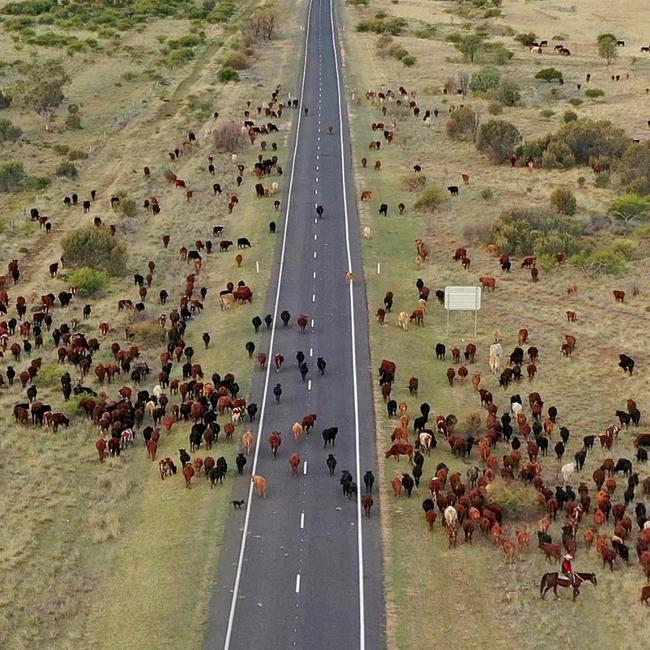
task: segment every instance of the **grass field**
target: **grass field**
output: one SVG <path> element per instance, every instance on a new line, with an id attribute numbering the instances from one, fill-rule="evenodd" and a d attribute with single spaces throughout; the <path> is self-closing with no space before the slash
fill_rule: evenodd
<path id="1" fill-rule="evenodd" d="M 239 84 L 217 82 L 217 75 L 227 54 L 242 48 L 237 21 L 257 4 L 243 3 L 229 22 L 204 24 L 205 38 L 189 62 L 172 69 L 158 63 L 163 42 L 198 30 L 196 22 L 186 18 L 152 18 L 133 30 L 121 32 L 118 45 L 104 40 L 99 53 L 77 54 L 63 61 L 72 83 L 65 87 L 66 100 L 46 133 L 38 114 L 13 106 L 0 114 L 24 130 L 19 141 L 0 147 L 0 161 L 19 160 L 30 173 L 53 178 L 51 186 L 38 193 L 3 193 L 0 246 L 4 263 L 19 257 L 22 276 L 9 298 L 62 291 L 70 285 L 67 267 L 52 281 L 47 266 L 59 258 L 64 234 L 99 217 L 116 227 L 117 236 L 128 244 L 128 269 L 93 299 L 77 298 L 66 312 L 54 308 L 54 325 L 78 318 L 78 331 L 98 337 L 97 323 L 106 319 L 112 328 L 94 359 L 95 363 L 111 360 L 110 343 L 126 346 L 125 331 L 133 317 L 116 310 L 118 298 L 139 299 L 131 274 L 145 271 L 148 260 L 156 261 L 155 277 L 145 301 L 148 337 L 133 340 L 154 373 L 142 387 L 151 390 L 157 378 L 163 333 L 154 336 L 158 315 L 177 305 L 191 267 L 179 259 L 178 249 L 212 237 L 212 225 L 224 224 L 226 238 L 249 237 L 254 247 L 244 251 L 242 269 L 236 268 L 234 252 L 207 255 L 197 285 L 209 288 L 202 313 L 191 320 L 185 338 L 208 377 L 214 372 L 235 374 L 243 396 L 248 396 L 254 367 L 243 346 L 248 339 L 258 342 L 249 320 L 262 311 L 272 264 L 275 238 L 268 234 L 268 221 L 277 217 L 269 199 L 256 200 L 250 173 L 238 191 L 235 183 L 236 169 L 229 154 L 216 154 L 209 132 L 222 121 L 242 119 L 242 108 L 248 99 L 254 107 L 268 100 L 277 83 L 292 92 L 295 79 L 291 56 L 299 48 L 298 2 L 277 2 L 283 13 L 275 41 L 265 44 L 265 57 L 249 56 Z M 0 648 L 32 648 L 38 642 L 52 648 L 189 648 L 201 645 L 210 594 L 216 574 L 232 483 L 210 491 L 207 479 L 198 477 L 192 490 L 185 490 L 181 475 L 161 483 L 156 463 L 149 461 L 141 444 L 100 465 L 94 446 L 98 430 L 76 411 L 74 400 L 64 405 L 58 376 L 73 367 L 56 365 L 56 346 L 45 332 L 45 346 L 31 353 L 45 364 L 36 382 L 38 399 L 72 416 L 71 426 L 54 434 L 45 428 L 17 426 L 12 415 L 13 404 L 27 400 L 17 383 L 0 394 L 0 505 L 4 521 L 0 537 L 0 564 L 3 586 L 0 602 Z M 220 312 L 218 294 L 228 281 L 244 279 L 254 292 L 254 304 Z M 75 181 L 54 178 L 53 169 L 64 158 L 52 148 L 61 144 L 87 152 Z M 161 440 L 157 458 L 171 456 L 177 463 L 179 447 L 188 447 L 189 423 L 177 423 Z M 0 56 L 9 62 L 22 57 L 61 55 L 56 49 L 17 44 L 2 35 Z M 63 206 L 62 196 L 77 192 L 82 200 L 97 189 L 97 200 L 89 214 Z M 123 191 L 139 206 L 134 218 L 110 209 L 109 197 Z M 172 163 L 166 154 L 186 139 L 188 129 L 197 132 L 197 150 Z M 277 155 L 284 164 L 292 114 L 286 111 L 278 123 Z M 80 105 L 83 129 L 73 132 L 63 127 L 68 101 Z M 242 427 L 231 444 L 220 440 L 212 456 L 225 455 L 232 469 Z M 163 178 L 170 169 L 195 191 L 191 202 Z M 29 208 L 35 206 L 54 223 L 50 236 L 29 220 Z M 144 197 L 157 195 L 163 210 L 156 217 L 141 207 Z M 259 149 L 246 145 L 238 160 L 250 166 Z M 225 196 L 237 193 L 242 200 L 230 216 Z M 10 65 L 1 84 L 11 86 L 20 72 Z M 218 175 L 213 179 L 206 171 L 208 154 L 214 155 Z M 171 294 L 167 308 L 161 307 L 156 296 L 163 287 Z M 102 391 L 91 369 L 84 385 Z M 211 184 L 222 182 L 223 198 L 212 196 Z M 92 304 L 91 318 L 83 321 L 81 312 L 85 303 Z M 104 389 L 112 399 L 125 380 Z M 201 333 L 211 333 L 211 347 L 204 351 Z M 8 351 L 0 366 L 3 376 L 12 361 Z M 30 363 L 26 356 L 14 365 L 19 372 Z M 162 247 L 161 234 L 171 235 L 169 249 Z M 151 177 L 142 175 L 143 165 L 151 166 Z M 220 112 L 216 126 L 212 111 Z"/>
<path id="2" fill-rule="evenodd" d="M 470 340 L 478 345 L 477 362 L 468 370 L 482 373 L 482 386 L 491 390 L 502 414 L 511 394 L 537 391 L 559 411 L 558 425 L 568 426 L 572 434 L 563 461 L 557 461 L 552 451 L 541 460 L 546 485 L 562 484 L 558 469 L 581 448 L 583 435 L 603 433 L 630 396 L 638 400 L 642 413 L 647 410 L 648 358 L 642 342 L 648 323 L 649 272 L 643 238 L 624 275 L 588 277 L 567 263 L 542 270 L 536 285 L 514 257 L 512 273 L 506 275 L 473 233 L 486 231 L 504 210 L 519 207 L 546 207 L 553 188 L 572 187 L 577 199 L 576 221 L 605 213 L 618 187 L 594 187 L 595 176 L 588 167 L 552 170 L 493 165 L 470 143 L 454 142 L 445 135 L 449 105 L 465 103 L 487 122 L 489 102 L 469 94 L 465 100 L 441 92 L 446 82 L 462 72 L 475 73 L 482 65 L 466 63 L 446 36 L 467 26 L 484 25 L 491 41 L 502 42 L 515 56 L 498 70 L 520 86 L 521 106 L 507 107 L 496 118 L 514 123 L 526 140 L 559 129 L 565 109 L 575 110 L 580 117 L 612 120 L 631 134 L 648 131 L 645 88 L 650 86 L 650 63 L 638 52 L 646 37 L 641 27 L 647 7 L 638 2 L 594 8 L 593 3 L 503 2 L 500 16 L 484 19 L 469 3 L 371 0 L 368 6 L 348 7 L 344 10 L 346 79 L 352 122 L 357 191 L 372 190 L 372 200 L 360 203 L 362 225 L 371 227 L 372 237 L 362 243 L 368 289 L 373 369 L 386 357 L 398 363 L 393 398 L 409 404 L 409 414 L 416 415 L 420 401 L 428 401 L 434 415 L 454 413 L 459 421 L 457 433 L 467 434 L 466 417 L 481 412 L 480 437 L 485 430 L 485 414 L 469 381 L 449 387 L 445 373 L 452 363 L 435 361 L 435 343 L 463 349 Z M 593 513 L 586 516 L 578 536 L 577 570 L 597 571 L 599 587 L 585 586 L 576 605 L 563 593 L 561 601 L 539 601 L 538 588 L 541 574 L 551 569 L 533 543 L 530 554 L 520 554 L 512 567 L 504 565 L 503 552 L 478 534 L 472 547 L 464 544 L 450 552 L 441 526 L 430 535 L 420 506 L 438 461 L 462 473 L 480 461 L 475 450 L 467 463 L 453 457 L 440 435 L 437 448 L 424 466 L 425 486 L 410 500 L 393 498 L 389 479 L 409 469 L 407 462 L 386 461 L 383 468 L 384 540 L 390 647 L 403 649 L 451 644 L 455 647 L 506 647 L 514 641 L 524 649 L 566 645 L 585 648 L 595 639 L 605 647 L 643 648 L 648 612 L 638 602 L 645 579 L 634 554 L 635 531 L 630 538 L 631 560 L 628 568 L 618 558 L 615 573 L 605 572 L 595 549 L 586 552 L 581 533 L 592 525 Z M 496 293 L 484 293 L 477 338 L 473 337 L 473 315 L 453 313 L 448 336 L 444 309 L 432 298 L 421 329 L 412 324 L 407 333 L 395 327 L 396 314 L 416 308 L 416 279 L 421 277 L 432 292 L 450 285 L 476 284 L 480 275 L 496 277 Z M 541 354 L 536 379 L 503 391 L 488 369 L 487 358 L 493 330 L 500 330 L 506 355 L 517 345 L 517 331 L 525 326 Z M 412 67 L 377 52 L 378 35 L 355 31 L 356 23 L 380 13 L 407 18 L 407 28 L 393 40 L 417 59 Z M 460 185 L 460 196 L 447 199 L 436 212 L 423 214 L 412 209 L 418 194 L 405 190 L 404 177 L 412 177 L 414 164 L 420 164 L 429 184 Z M 387 101 L 387 114 L 365 96 L 366 90 L 396 90 L 400 85 L 415 93 L 422 112 L 418 120 Z M 606 457 L 634 459 L 633 432 L 623 431 L 611 453 L 594 448 L 573 485 L 584 479 L 595 495 L 591 473 Z M 627 42 L 609 68 L 596 52 L 596 35 L 610 31 Z M 383 137 L 370 129 L 371 122 L 395 123 L 395 141 L 378 152 L 368 150 L 369 142 Z M 543 55 L 531 54 L 513 39 L 514 34 L 531 30 L 551 45 Z M 376 408 L 380 456 L 396 423 L 388 419 L 378 390 Z M 543 509 L 526 517 L 505 519 L 506 537 L 514 538 L 514 528 L 527 528 L 534 538 Z M 545 66 L 561 69 L 566 83 L 559 87 L 532 79 Z M 383 327 L 376 323 L 373 315 L 390 289 L 396 302 Z M 625 376 L 617 365 L 620 352 L 631 354 L 638 364 L 633 377 Z M 577 336 L 578 346 L 572 358 L 564 359 L 559 352 L 566 333 Z M 451 258 L 457 246 L 467 246 L 472 265 L 467 272 Z M 414 239 L 423 238 L 430 251 L 430 258 L 418 269 Z M 595 101 L 584 97 L 586 73 L 606 95 Z M 573 56 L 560 58 L 551 52 L 558 35 Z M 407 383 L 410 376 L 419 377 L 419 399 L 408 397 Z M 614 304 L 611 291 L 621 288 L 630 296 L 623 305 Z M 429 128 L 422 121 L 424 110 L 441 111 Z M 612 503 L 621 501 L 626 482 L 619 476 Z M 561 516 L 549 532 L 561 542 Z M 414 31 L 431 25 L 430 38 L 417 38 Z M 382 202 L 390 205 L 387 219 L 376 214 Z M 577 323 L 567 323 L 565 310 L 577 311 Z M 575 282 L 580 287 L 576 296 L 567 296 L 566 288 Z M 493 453 L 500 459 L 509 449 L 501 442 Z M 641 479 L 649 475 L 646 466 L 634 463 Z M 407 205 L 403 217 L 395 209 L 400 201 Z M 470 185 L 462 186 L 461 173 L 470 175 Z M 610 74 L 621 74 L 623 81 L 609 81 Z M 377 158 L 382 162 L 381 172 L 372 170 Z M 369 160 L 367 170 L 359 162 L 364 155 Z M 601 531 L 611 536 L 611 522 Z M 578 108 L 568 101 L 581 97 Z"/>

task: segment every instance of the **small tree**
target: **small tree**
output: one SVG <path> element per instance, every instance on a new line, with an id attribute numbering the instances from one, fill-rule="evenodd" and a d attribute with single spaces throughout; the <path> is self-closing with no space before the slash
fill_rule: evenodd
<path id="1" fill-rule="evenodd" d="M 21 104 L 34 110 L 45 119 L 45 129 L 49 130 L 49 125 L 53 112 L 64 100 L 63 86 L 71 81 L 60 64 L 50 62 L 43 64 L 36 64 L 31 67 L 25 77 L 15 84 L 13 95 Z"/>
<path id="2" fill-rule="evenodd" d="M 469 141 L 473 140 L 477 128 L 478 122 L 477 117 L 473 110 L 466 106 L 463 106 L 451 113 L 446 126 L 446 130 L 449 137 L 454 140 L 461 141 Z"/>
<path id="3" fill-rule="evenodd" d="M 454 45 L 463 56 L 466 61 L 470 63 L 473 63 L 483 48 L 484 46 L 484 41 L 483 37 L 477 34 L 469 34 L 468 36 L 462 37 L 455 42 Z"/>
<path id="4" fill-rule="evenodd" d="M 137 207 L 136 203 L 133 199 L 127 198 L 123 198 L 120 202 L 120 210 L 122 214 L 126 217 L 132 218 L 136 215 L 137 211 Z"/>
<path id="5" fill-rule="evenodd" d="M 65 177 L 71 179 L 76 178 L 79 172 L 73 162 L 68 161 L 64 161 L 57 166 L 56 171 L 57 176 Z"/>
<path id="6" fill-rule="evenodd" d="M 510 159 L 514 152 L 515 148 L 521 140 L 521 135 L 515 126 L 507 122 L 499 120 L 491 120 L 487 123 L 482 125 L 479 130 L 476 145 L 477 149 L 485 154 L 492 160 L 497 163 L 502 163 Z"/>
<path id="7" fill-rule="evenodd" d="M 489 97 L 496 99 L 506 106 L 515 106 L 520 102 L 521 96 L 519 87 L 513 80 L 505 78 L 497 88 L 489 92 Z"/>
<path id="8" fill-rule="evenodd" d="M 80 297 L 91 296 L 103 290 L 107 285 L 109 281 L 109 275 L 104 271 L 98 270 L 88 267 L 82 267 L 75 270 L 70 276 L 70 281 L 72 285 L 78 287 Z"/>
<path id="9" fill-rule="evenodd" d="M 68 265 L 80 267 L 87 267 L 106 272 L 112 275 L 123 275 L 126 271 L 127 255 L 126 246 L 118 241 L 110 232 L 109 228 L 88 226 L 71 231 L 62 241 L 63 256 Z"/>
<path id="10" fill-rule="evenodd" d="M 8 162 L 6 163 L 0 163 L 0 192 L 5 192 L 18 191 L 21 187 L 26 175 L 22 163 L 14 162 Z"/>
<path id="11" fill-rule="evenodd" d="M 0 119 L 0 143 L 7 141 L 14 142 L 22 135 L 22 128 L 15 126 L 8 120 L 4 119 Z"/>
<path id="12" fill-rule="evenodd" d="M 550 197 L 550 204 L 557 212 L 571 216 L 575 214 L 577 204 L 576 199 L 572 191 L 567 188 L 557 188 L 552 193 Z"/>
<path id="13" fill-rule="evenodd" d="M 619 275 L 626 270 L 626 265 L 625 260 L 621 254 L 613 251 L 604 251 L 592 253 L 585 251 L 570 258 L 569 263 L 589 277 L 593 278 L 605 274 Z"/>
<path id="14" fill-rule="evenodd" d="M 627 225 L 632 225 L 639 221 L 644 220 L 650 215 L 650 200 L 637 194 L 629 193 L 614 200 L 609 206 L 608 213 L 617 220 Z"/>
<path id="15" fill-rule="evenodd" d="M 475 93 L 482 93 L 498 87 L 501 80 L 501 74 L 497 68 L 492 66 L 484 66 L 471 77 L 470 89 Z"/>
<path id="16" fill-rule="evenodd" d="M 527 47 L 531 46 L 536 41 L 536 37 L 535 33 L 531 32 L 529 33 L 525 33 L 519 34 L 514 37 L 516 41 L 520 42 L 523 45 Z"/>
<path id="17" fill-rule="evenodd" d="M 244 136 L 242 133 L 240 125 L 235 122 L 228 122 L 219 126 L 216 131 L 214 137 L 215 143 L 217 150 L 221 152 L 234 153 L 240 150 L 243 144 Z"/>
<path id="18" fill-rule="evenodd" d="M 266 42 L 272 40 L 277 24 L 277 11 L 273 5 L 261 6 L 248 17 L 243 20 L 241 24 L 241 31 L 244 42 L 248 45 L 252 45 L 261 41 Z"/>
<path id="19" fill-rule="evenodd" d="M 237 82 L 241 79 L 237 71 L 232 68 L 228 67 L 223 67 L 219 72 L 217 76 L 219 81 L 223 83 L 226 83 L 230 81 Z"/>
<path id="20" fill-rule="evenodd" d="M 632 143 L 625 149 L 620 162 L 617 168 L 619 174 L 621 185 L 629 191 L 635 192 L 642 195 L 650 195 L 650 140 L 642 143 Z"/>
<path id="21" fill-rule="evenodd" d="M 606 59 L 608 67 L 614 59 L 618 57 L 617 44 L 617 38 L 611 34 L 602 34 L 597 38 L 598 46 L 598 52 L 600 57 Z"/>

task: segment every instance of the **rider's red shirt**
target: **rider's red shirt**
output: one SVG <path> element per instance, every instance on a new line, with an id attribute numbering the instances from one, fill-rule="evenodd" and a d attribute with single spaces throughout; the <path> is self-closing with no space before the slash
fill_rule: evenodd
<path id="1" fill-rule="evenodd" d="M 568 573 L 572 573 L 573 571 L 571 563 L 569 560 L 564 560 L 562 563 L 562 571 Z"/>

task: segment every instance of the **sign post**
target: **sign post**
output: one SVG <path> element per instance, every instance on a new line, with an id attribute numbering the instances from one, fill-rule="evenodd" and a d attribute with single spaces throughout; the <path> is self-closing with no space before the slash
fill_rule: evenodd
<path id="1" fill-rule="evenodd" d="M 474 338 L 477 334 L 477 318 L 481 305 L 482 290 L 480 286 L 450 286 L 445 288 L 445 301 L 444 305 L 447 312 L 447 324 L 446 333 L 448 337 L 449 325 L 450 311 L 474 311 Z"/>

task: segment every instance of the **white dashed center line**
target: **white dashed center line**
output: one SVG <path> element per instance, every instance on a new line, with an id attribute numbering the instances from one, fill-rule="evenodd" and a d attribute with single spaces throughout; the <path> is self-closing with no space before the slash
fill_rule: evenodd
<path id="1" fill-rule="evenodd" d="M 317 240 L 317 235 L 315 232 L 314 236 L 314 240 Z"/>
<path id="2" fill-rule="evenodd" d="M 304 461 L 304 466 L 303 471 L 304 475 L 307 475 L 307 461 Z"/>
<path id="3" fill-rule="evenodd" d="M 313 279 L 317 278 L 316 277 L 316 273 L 314 270 L 313 275 Z"/>
<path id="4" fill-rule="evenodd" d="M 311 326 L 313 329 L 314 325 L 314 319 L 311 319 Z"/>
<path id="5" fill-rule="evenodd" d="M 310 348 L 309 355 L 311 357 L 313 357 L 313 348 Z"/>
<path id="6" fill-rule="evenodd" d="M 311 388 L 311 380 L 308 380 L 308 389 L 310 392 Z"/>
<path id="7" fill-rule="evenodd" d="M 312 294 L 312 302 L 315 302 L 316 297 L 315 294 Z"/>
<path id="8" fill-rule="evenodd" d="M 300 587 L 301 577 L 299 572 L 296 576 L 296 582 L 295 591 L 297 595 L 300 591 Z"/>
<path id="9" fill-rule="evenodd" d="M 315 251 L 314 250 L 313 255 L 314 259 L 318 258 L 317 257 L 317 252 Z"/>
<path id="10" fill-rule="evenodd" d="M 300 523 L 300 528 L 303 529 L 304 529 L 304 518 L 305 520 L 304 510 L 301 514 Z"/>

